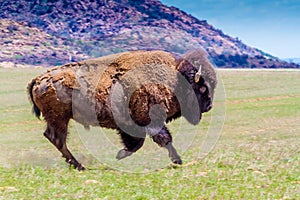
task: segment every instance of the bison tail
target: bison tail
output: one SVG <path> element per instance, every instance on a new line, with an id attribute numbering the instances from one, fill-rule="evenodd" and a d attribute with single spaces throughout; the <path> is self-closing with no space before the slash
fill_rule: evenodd
<path id="1" fill-rule="evenodd" d="M 29 96 L 29 100 L 33 105 L 32 111 L 35 115 L 36 117 L 40 119 L 41 112 L 35 103 L 33 99 L 33 95 L 32 92 L 33 88 L 36 83 L 36 79 L 34 79 L 28 84 L 27 89 L 27 91 Z"/>

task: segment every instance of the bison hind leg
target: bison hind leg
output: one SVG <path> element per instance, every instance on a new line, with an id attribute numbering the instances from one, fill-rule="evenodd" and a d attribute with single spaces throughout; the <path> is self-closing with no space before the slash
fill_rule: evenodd
<path id="1" fill-rule="evenodd" d="M 135 137 L 128 134 L 121 130 L 119 130 L 119 133 L 121 137 L 122 141 L 123 145 L 124 143 L 124 148 L 119 151 L 116 156 L 116 157 L 118 160 L 122 159 L 131 155 L 142 147 L 144 143 L 145 139 L 145 134 L 140 136 L 141 137 Z"/>
<path id="2" fill-rule="evenodd" d="M 85 169 L 75 158 L 71 153 L 68 148 L 66 144 L 67 133 L 68 129 L 68 121 L 70 120 L 54 120 L 56 121 L 51 123 L 47 122 L 47 127 L 45 133 L 44 131 L 44 135 L 62 154 L 62 155 L 66 160 L 66 162 L 73 166 L 80 171 Z"/>

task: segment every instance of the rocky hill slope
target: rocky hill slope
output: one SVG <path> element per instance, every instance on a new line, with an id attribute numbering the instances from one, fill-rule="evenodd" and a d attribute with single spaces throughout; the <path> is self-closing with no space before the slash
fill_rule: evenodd
<path id="1" fill-rule="evenodd" d="M 65 44 L 64 40 L 50 35 L 37 28 L 30 27 L 23 23 L 19 23 L 11 20 L 4 19 L 0 19 L 0 40 L 1 48 L 0 55 L 1 61 L 9 62 L 14 63 L 19 63 L 31 65 L 44 65 L 45 62 L 48 65 L 55 65 L 66 62 L 70 58 L 71 54 L 75 56 L 77 60 L 78 59 L 84 59 L 90 57 L 86 55 L 77 51 L 71 46 Z"/>
<path id="2" fill-rule="evenodd" d="M 202 47 L 206 49 L 217 66 L 222 67 L 277 68 L 281 67 L 298 68 L 300 65 L 281 61 L 259 50 L 244 44 L 239 40 L 226 35 L 221 31 L 208 24 L 205 20 L 199 20 L 174 7 L 167 7 L 157 0 L 42 0 L 1 0 L 0 5 L 0 42 L 3 47 L 0 56 L 0 61 L 10 61 L 18 63 L 24 63 L 37 64 L 46 66 L 62 64 L 71 60 L 79 60 L 90 57 L 96 57 L 112 53 L 130 50 L 145 49 L 162 49 L 173 52 L 182 53 L 194 48 Z"/>

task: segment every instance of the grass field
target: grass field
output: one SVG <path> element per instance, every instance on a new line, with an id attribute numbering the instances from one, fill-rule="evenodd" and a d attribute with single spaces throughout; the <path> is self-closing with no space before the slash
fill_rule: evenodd
<path id="1" fill-rule="evenodd" d="M 218 73 L 224 84 L 226 95 L 226 116 L 220 137 L 214 149 L 205 157 L 198 159 L 201 143 L 205 138 L 205 134 L 209 129 L 213 113 L 206 114 L 203 120 L 196 129 L 186 124 L 184 120 L 173 123 L 169 126 L 176 136 L 177 146 L 181 146 L 180 140 L 184 145 L 193 137 L 192 143 L 182 148 L 181 152 L 183 160 L 186 164 L 182 166 L 170 166 L 167 161 L 161 162 L 167 155 L 166 151 L 151 146 L 150 142 L 135 155 L 123 161 L 116 162 L 114 158 L 117 149 L 121 147 L 116 136 L 110 132 L 92 128 L 90 136 L 75 122 L 71 123 L 68 143 L 75 156 L 91 170 L 80 172 L 70 169 L 61 157 L 60 153 L 42 136 L 46 124 L 38 120 L 31 114 L 31 106 L 28 102 L 26 91 L 27 82 L 43 69 L 0 69 L 0 190 L 0 199 L 150 199 L 300 199 L 300 71 L 240 70 L 219 70 Z M 89 141 L 95 141 L 100 136 L 95 134 L 96 130 L 101 131 L 113 148 L 102 146 L 98 147 L 108 151 L 97 151 L 97 143 L 89 145 Z M 195 131 L 200 134 L 183 137 L 182 131 L 191 132 Z M 159 156 L 147 155 L 157 151 Z M 217 100 L 215 109 L 222 104 Z M 147 164 L 154 168 L 145 170 Z M 132 164 L 133 168 L 125 170 Z"/>

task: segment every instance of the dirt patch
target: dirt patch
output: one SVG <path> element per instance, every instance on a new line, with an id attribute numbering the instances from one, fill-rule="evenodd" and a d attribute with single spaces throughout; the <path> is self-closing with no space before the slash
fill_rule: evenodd
<path id="1" fill-rule="evenodd" d="M 279 100 L 291 98 L 300 97 L 300 95 L 284 95 L 282 96 L 265 97 L 257 98 L 247 99 L 233 100 L 229 100 L 228 103 L 231 104 L 248 103 L 263 101 L 268 101 Z"/>

